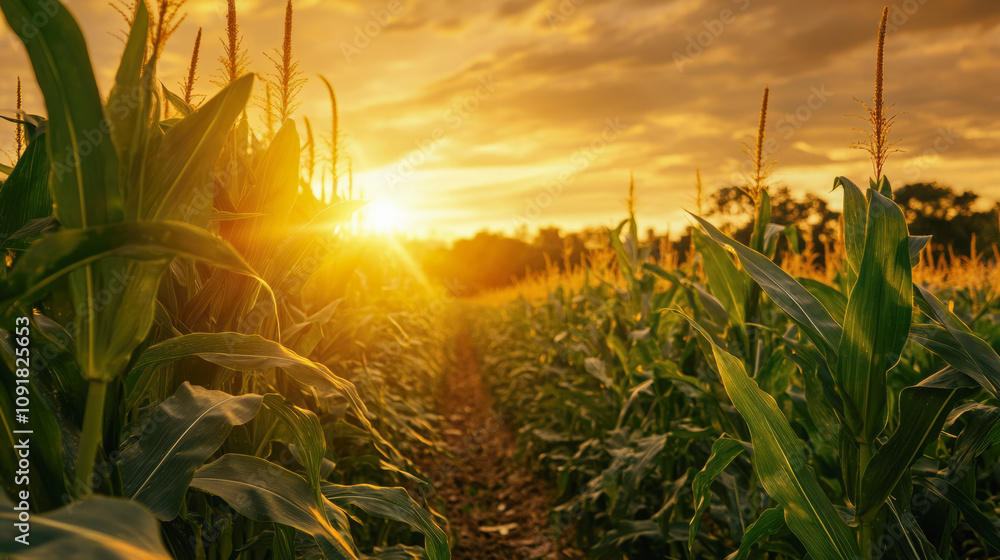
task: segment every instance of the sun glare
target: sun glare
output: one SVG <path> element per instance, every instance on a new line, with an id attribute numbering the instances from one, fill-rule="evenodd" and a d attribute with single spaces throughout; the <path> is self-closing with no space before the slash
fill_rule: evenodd
<path id="1" fill-rule="evenodd" d="M 390 233 L 400 231 L 406 227 L 406 218 L 405 214 L 398 204 L 391 200 L 387 199 L 375 199 L 362 210 L 363 216 L 363 222 L 366 230 L 377 233 Z"/>

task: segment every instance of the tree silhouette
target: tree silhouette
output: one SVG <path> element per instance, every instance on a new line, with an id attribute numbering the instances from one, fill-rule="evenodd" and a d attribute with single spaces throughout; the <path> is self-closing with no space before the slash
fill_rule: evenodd
<path id="1" fill-rule="evenodd" d="M 930 183 L 919 183 L 904 186 L 894 192 L 894 199 L 902 208 L 908 223 L 911 235 L 932 235 L 932 245 L 939 249 L 950 248 L 957 255 L 969 257 L 973 236 L 975 236 L 978 249 L 982 251 L 1000 242 L 1000 234 L 996 210 L 976 211 L 974 207 L 979 200 L 980 196 L 970 191 L 958 194 L 952 188 Z"/>

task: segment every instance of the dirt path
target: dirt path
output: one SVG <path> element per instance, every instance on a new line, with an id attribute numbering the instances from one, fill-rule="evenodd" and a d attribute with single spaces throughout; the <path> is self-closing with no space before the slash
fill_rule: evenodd
<path id="1" fill-rule="evenodd" d="M 454 541 L 453 556 L 454 560 L 529 559 L 571 559 L 584 558 L 579 552 L 560 549 L 547 513 L 554 497 L 547 484 L 513 461 L 515 440 L 503 417 L 494 410 L 479 375 L 477 361 L 466 334 L 460 333 L 456 341 L 456 360 L 449 380 L 443 384 L 438 396 L 440 412 L 444 418 L 443 436 L 454 459 L 438 458 L 431 467 L 435 488 L 445 503 Z"/>

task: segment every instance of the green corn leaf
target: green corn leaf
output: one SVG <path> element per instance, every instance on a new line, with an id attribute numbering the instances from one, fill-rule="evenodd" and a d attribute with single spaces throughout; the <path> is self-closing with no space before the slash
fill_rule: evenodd
<path id="1" fill-rule="evenodd" d="M 319 240 L 333 233 L 336 227 L 350 220 L 354 213 L 367 205 L 369 201 L 343 201 L 332 205 L 319 213 L 311 220 L 295 232 L 276 249 L 274 258 L 269 261 L 263 273 L 268 282 L 280 292 L 291 277 L 303 282 L 314 271 L 303 267 L 310 262 L 305 257 L 310 254 L 310 249 L 319 245 Z M 320 260 L 313 258 L 312 268 L 318 267 Z"/>
<path id="2" fill-rule="evenodd" d="M 853 271 L 858 271 L 860 266 L 865 246 L 868 215 L 868 203 L 865 195 L 855 184 L 845 177 L 837 177 L 834 181 L 833 190 L 842 186 L 844 190 L 844 207 L 845 239 L 848 261 Z"/>
<path id="3" fill-rule="evenodd" d="M 794 321 L 801 327 L 806 334 L 823 352 L 828 362 L 835 363 L 842 329 L 819 300 L 777 265 L 765 256 L 737 242 L 725 235 L 707 221 L 697 216 L 692 216 L 699 223 L 711 239 L 734 250 L 745 270 L 761 287 L 766 294 Z"/>
<path id="4" fill-rule="evenodd" d="M 764 249 L 763 254 L 774 260 L 776 253 L 778 241 L 781 235 L 784 235 L 788 241 L 791 252 L 798 254 L 800 251 L 799 246 L 798 231 L 795 225 L 790 225 L 787 226 L 771 223 L 766 226 L 764 238 Z"/>
<path id="5" fill-rule="evenodd" d="M 147 157 L 147 149 L 154 113 L 158 108 L 154 88 L 154 80 L 151 74 L 155 60 L 151 62 L 144 76 L 143 69 L 147 51 L 150 17 L 145 3 L 138 3 L 136 7 L 133 21 L 117 73 L 115 83 L 108 98 L 107 113 L 112 138 L 119 156 L 119 183 L 123 189 L 127 205 L 132 206 L 142 197 L 142 173 Z"/>
<path id="6" fill-rule="evenodd" d="M 785 526 L 783 507 L 779 505 L 763 511 L 756 521 L 748 527 L 740 543 L 739 549 L 726 557 L 726 560 L 746 560 L 751 552 L 752 546 L 761 542 L 769 536 L 778 532 L 781 528 Z"/>
<path id="7" fill-rule="evenodd" d="M 118 160 L 82 32 L 70 12 L 57 0 L 2 0 L 0 10 L 26 47 L 47 111 L 46 140 L 50 171 L 49 184 L 58 220 L 66 228 L 86 228 L 121 222 L 123 218 L 123 200 L 118 177 Z M 115 281 L 116 268 L 122 263 L 109 260 L 101 263 L 87 264 L 72 274 L 70 280 L 71 296 L 75 309 L 78 335 L 77 358 L 90 379 L 112 378 L 128 358 L 108 349 L 105 342 L 114 338 L 114 324 L 104 319 L 115 310 L 113 305 L 98 306 L 98 299 L 108 294 L 105 290 Z M 40 14 L 45 16 L 43 26 L 36 21 Z"/>
<path id="8" fill-rule="evenodd" d="M 233 249 L 222 240 L 205 230 L 178 222 L 113 223 L 90 228 L 62 230 L 41 240 L 23 255 L 11 273 L 7 284 L 0 287 L 0 305 L 11 306 L 33 301 L 47 292 L 59 278 L 69 273 L 76 298 L 85 298 L 87 312 L 78 315 L 77 320 L 87 327 L 80 330 L 77 342 L 78 362 L 83 365 L 86 379 L 111 380 L 125 368 L 135 348 L 144 340 L 152 325 L 156 292 L 163 273 L 173 257 L 186 257 L 249 276 L 259 283 L 264 283 Z M 104 272 L 95 285 L 73 275 L 89 267 Z"/>
<path id="9" fill-rule="evenodd" d="M 607 375 L 605 362 L 600 358 L 589 357 L 584 359 L 584 370 L 593 377 L 598 380 L 601 384 L 610 389 L 614 389 L 616 392 L 620 390 L 614 381 Z"/>
<path id="10" fill-rule="evenodd" d="M 623 469 L 621 478 L 623 486 L 627 488 L 639 488 L 651 469 L 655 467 L 667 442 L 667 434 L 654 434 L 642 438 L 636 442 L 635 451 L 628 456 L 628 466 Z"/>
<path id="11" fill-rule="evenodd" d="M 54 217 L 50 215 L 48 217 L 33 219 L 12 234 L 4 241 L 0 241 L 0 248 L 7 248 L 16 250 L 21 249 L 23 250 L 28 248 L 46 233 L 54 229 L 57 223 Z"/>
<path id="12" fill-rule="evenodd" d="M 908 472 L 909 468 L 922 454 L 925 447 L 938 438 L 945 420 L 958 400 L 971 394 L 970 388 L 975 386 L 974 382 L 965 375 L 948 368 L 929 377 L 916 386 L 904 388 L 899 395 L 899 424 L 886 443 L 874 453 L 863 475 L 856 511 L 860 519 L 869 518 L 877 513 L 900 479 Z"/>
<path id="13" fill-rule="evenodd" d="M 164 85 L 161 84 L 164 95 L 168 102 L 185 117 L 189 116 L 195 112 L 196 108 L 191 106 L 178 95 L 170 90 Z"/>
<path id="14" fill-rule="evenodd" d="M 113 145 L 108 138 L 109 132 L 83 34 L 69 11 L 58 0 L 2 0 L 0 6 L 7 21 L 25 45 L 44 99 L 49 120 L 46 137 L 52 170 L 51 186 L 59 220 L 66 228 L 78 228 L 122 221 L 122 198 L 117 179 L 117 158 Z M 46 25 L 37 25 L 33 19 L 39 14 L 45 14 Z"/>
<path id="15" fill-rule="evenodd" d="M 828 310 L 835 321 L 842 326 L 846 313 L 848 298 L 843 294 L 833 287 L 811 278 L 797 278 L 796 280 L 821 302 L 822 305 Z"/>
<path id="16" fill-rule="evenodd" d="M 0 491 L 0 555 L 13 555 L 22 560 L 49 560 L 53 558 L 99 558 L 103 560 L 171 560 L 172 556 L 165 549 L 160 536 L 160 523 L 140 505 L 117 499 L 93 496 L 52 512 L 31 515 L 29 547 L 15 541 L 18 512 L 12 502 Z"/>
<path id="17" fill-rule="evenodd" d="M 850 422 L 857 422 L 857 412 L 846 407 L 842 396 L 837 388 L 827 365 L 817 349 L 803 343 L 790 331 L 784 337 L 789 359 L 798 366 L 803 376 L 806 404 L 810 418 L 824 441 L 832 445 L 837 443 L 840 433 L 840 425 Z M 845 414 L 853 414 L 855 420 L 845 420 Z"/>
<path id="18" fill-rule="evenodd" d="M 890 183 L 886 176 L 881 176 L 877 184 L 870 177 L 869 182 L 870 188 L 878 192 L 883 196 L 891 200 L 893 195 Z"/>
<path id="19" fill-rule="evenodd" d="M 165 133 L 147 167 L 142 200 L 136 202 L 137 219 L 160 221 L 167 220 L 181 220 L 202 227 L 207 227 L 212 210 L 215 188 L 215 165 L 224 144 L 237 119 L 244 110 L 252 93 L 254 78 L 251 73 L 230 84 L 191 115 L 181 120 Z"/>
<path id="20" fill-rule="evenodd" d="M 710 290 L 722 304 L 730 318 L 730 324 L 739 330 L 745 333 L 745 318 L 744 314 L 747 294 L 747 279 L 744 273 L 739 270 L 722 247 L 708 239 L 702 231 L 692 228 L 692 236 L 696 249 L 701 256 L 704 269 L 707 277 Z"/>
<path id="21" fill-rule="evenodd" d="M 273 550 L 275 560 L 296 560 L 295 547 L 295 529 L 284 525 L 276 524 L 274 538 L 271 545 L 263 549 Z"/>
<path id="22" fill-rule="evenodd" d="M 771 204 L 770 197 L 766 189 L 762 189 L 760 193 L 760 200 L 755 209 L 754 223 L 754 227 L 751 234 L 750 244 L 750 248 L 755 251 L 766 255 L 765 242 L 767 227 L 770 223 L 771 215 Z"/>
<path id="23" fill-rule="evenodd" d="M 1000 529 L 995 522 L 995 516 L 992 520 L 977 506 L 973 500 L 954 484 L 940 477 L 915 477 L 913 482 L 925 488 L 933 495 L 957 508 L 969 526 L 992 548 L 1000 550 Z"/>
<path id="24" fill-rule="evenodd" d="M 263 396 L 252 394 L 234 396 L 223 392 L 209 390 L 184 382 L 171 397 L 158 406 L 142 424 L 135 427 L 134 434 L 123 442 L 120 451 L 120 467 L 125 497 L 143 504 L 161 520 L 168 521 L 176 517 L 188 487 L 196 471 L 223 444 L 233 427 L 247 423 L 256 416 L 261 406 Z"/>
<path id="25" fill-rule="evenodd" d="M 15 239 L 20 231 L 32 221 L 47 218 L 53 214 L 53 203 L 48 187 L 49 163 L 46 152 L 45 134 L 30 142 L 7 179 L 0 187 L 0 250 L 9 248 L 26 249 L 31 239 L 23 235 Z"/>
<path id="26" fill-rule="evenodd" d="M 368 485 L 342 486 L 324 483 L 322 489 L 324 497 L 343 509 L 353 505 L 373 516 L 405 523 L 423 534 L 426 538 L 426 550 L 429 560 L 450 560 L 450 553 L 446 535 L 433 521 L 429 513 L 418 505 L 403 488 L 386 488 Z"/>
<path id="27" fill-rule="evenodd" d="M 396 545 L 388 547 L 375 547 L 372 555 L 367 555 L 365 560 L 426 560 L 427 557 L 423 548 L 403 545 Z"/>
<path id="28" fill-rule="evenodd" d="M 239 200 L 234 211 L 240 213 L 263 213 L 260 218 L 219 223 L 222 236 L 231 242 L 250 264 L 263 271 L 273 264 L 277 248 L 292 233 L 288 218 L 299 192 L 300 140 L 293 121 L 289 118 L 281 127 L 253 169 L 253 182 Z M 220 329 L 244 332 L 248 331 L 270 333 L 264 330 L 265 322 L 277 317 L 259 317 L 260 323 L 248 324 L 250 320 L 257 321 L 259 313 L 253 309 L 257 303 L 259 288 L 242 278 L 223 273 L 212 278 L 211 289 L 205 291 L 206 300 L 197 304 L 211 308 L 211 315 Z"/>
<path id="29" fill-rule="evenodd" d="M 931 240 L 932 236 L 910 236 L 908 245 L 911 265 L 911 267 L 916 267 L 920 261 L 920 254 L 926 246 Z"/>
<path id="30" fill-rule="evenodd" d="M 858 548 L 851 531 L 822 490 L 812 469 L 806 465 L 803 445 L 792 430 L 773 397 L 761 390 L 747 374 L 742 362 L 715 344 L 701 326 L 692 319 L 678 312 L 705 337 L 711 346 L 719 374 L 731 399 L 749 426 L 754 453 L 753 465 L 763 487 L 784 509 L 785 522 L 802 543 L 812 558 L 819 560 L 853 560 L 858 557 Z"/>
<path id="31" fill-rule="evenodd" d="M 990 448 L 1000 443 L 1000 409 L 993 407 L 984 408 L 967 412 L 971 417 L 956 441 L 954 450 L 948 462 L 948 466 L 939 473 L 943 477 L 954 476 L 958 473 L 965 473 L 977 458 Z"/>
<path id="32" fill-rule="evenodd" d="M 886 502 L 886 520 L 882 534 L 893 536 L 892 540 L 883 547 L 883 557 L 900 560 L 941 560 L 934 547 L 929 541 L 911 510 L 912 492 L 912 483 L 909 476 L 903 476 Z"/>
<path id="33" fill-rule="evenodd" d="M 746 449 L 744 442 L 723 435 L 713 443 L 711 454 L 702 469 L 696 474 L 692 484 L 695 508 L 695 513 L 689 524 L 688 545 L 693 554 L 693 548 L 702 515 L 711 503 L 711 485 L 732 461 Z"/>
<path id="34" fill-rule="evenodd" d="M 58 279 L 73 271 L 111 257 L 117 257 L 145 261 L 165 261 L 177 256 L 195 259 L 261 280 L 236 252 L 222 240 L 206 231 L 180 222 L 163 222 L 159 223 L 120 223 L 87 228 L 62 230 L 44 238 L 23 255 L 12 271 L 7 284 L 0 287 L 0 300 L 7 307 L 32 301 L 48 291 Z M 118 273 L 119 293 L 129 285 L 131 280 L 121 269 Z"/>
<path id="35" fill-rule="evenodd" d="M 718 326 L 721 332 L 729 322 L 729 316 L 724 307 L 716 297 L 709 293 L 700 285 L 685 281 L 685 288 L 694 294 L 699 302 L 707 317 L 713 323 Z"/>
<path id="36" fill-rule="evenodd" d="M 335 527 L 326 510 L 339 511 L 334 505 L 325 499 L 317 500 L 308 482 L 300 476 L 277 465 L 256 457 L 242 455 L 229 454 L 199 469 L 190 485 L 194 488 L 218 496 L 231 505 L 237 512 L 256 521 L 277 523 L 292 527 L 313 537 L 328 560 L 355 560 L 359 558 L 351 541 L 349 529 L 339 521 Z"/>
<path id="37" fill-rule="evenodd" d="M 626 225 L 630 225 L 634 223 L 632 219 L 626 219 L 619 224 L 615 229 L 609 230 L 608 234 L 611 245 L 615 251 L 618 267 L 626 281 L 628 290 L 634 302 L 637 298 L 638 290 L 633 263 L 630 253 L 621 240 L 621 235 L 623 230 Z"/>
<path id="38" fill-rule="evenodd" d="M 853 504 L 858 503 L 858 494 L 861 480 L 860 473 L 861 466 L 860 453 L 860 447 L 855 436 L 850 433 L 847 429 L 842 429 L 839 444 L 839 451 L 841 470 L 841 475 L 848 500 Z"/>
<path id="39" fill-rule="evenodd" d="M 326 439 L 318 417 L 311 411 L 300 408 L 279 399 L 268 399 L 264 401 L 264 406 L 268 413 L 279 420 L 279 431 L 287 432 L 296 445 L 296 459 L 305 467 L 306 477 L 317 498 L 321 493 L 321 488 L 323 461 L 326 451 Z"/>
<path id="40" fill-rule="evenodd" d="M 288 222 L 291 211 L 299 191 L 298 166 L 300 159 L 300 140 L 293 121 L 288 119 L 278 131 L 261 159 L 254 168 L 255 184 L 237 202 L 236 212 L 251 213 L 259 212 L 264 214 L 260 219 L 239 221 L 223 224 L 223 234 L 252 264 L 259 263 L 261 268 L 274 257 L 275 248 L 285 241 L 290 233 Z"/>
<path id="41" fill-rule="evenodd" d="M 987 342 L 974 333 L 952 312 L 930 292 L 919 286 L 915 286 L 916 301 L 925 312 L 939 322 L 941 327 L 930 325 L 917 325 L 911 328 L 911 339 L 936 354 L 956 369 L 970 376 L 995 397 L 1000 397 L 1000 357 Z"/>
<path id="42" fill-rule="evenodd" d="M 837 383 L 846 396 L 857 408 L 862 420 L 862 426 L 848 426 L 855 437 L 867 442 L 873 442 L 886 423 L 886 372 L 897 362 L 908 335 L 913 306 L 911 272 L 905 219 L 898 205 L 871 190 L 864 251 L 858 271 L 858 278 L 849 297 L 836 372 Z"/>
<path id="43" fill-rule="evenodd" d="M 147 348 L 138 358 L 132 371 L 125 381 L 126 407 L 130 409 L 135 406 L 150 378 L 154 369 L 186 357 L 196 356 L 211 363 L 237 371 L 279 368 L 303 387 L 314 389 L 322 396 L 339 396 L 345 399 L 354 407 L 358 421 L 372 435 L 377 446 L 387 454 L 399 455 L 397 451 L 383 438 L 371 424 L 368 410 L 352 383 L 335 375 L 325 366 L 298 355 L 277 343 L 256 335 L 247 335 L 235 333 L 195 333 L 170 339 Z"/>

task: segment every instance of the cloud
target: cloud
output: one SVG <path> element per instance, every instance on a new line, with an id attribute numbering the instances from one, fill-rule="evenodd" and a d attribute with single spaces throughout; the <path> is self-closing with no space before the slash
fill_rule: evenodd
<path id="1" fill-rule="evenodd" d="M 581 170 L 535 222 L 574 226 L 616 219 L 629 171 L 635 171 L 644 204 L 641 215 L 663 230 L 691 191 L 696 167 L 710 190 L 736 181 L 741 145 L 755 133 L 762 88 L 772 88 L 768 132 L 776 161 L 775 178 L 800 190 L 827 193 L 833 173 L 863 176 L 870 168 L 864 153 L 847 147 L 861 138 L 862 121 L 848 117 L 864 110 L 853 98 L 870 100 L 879 6 L 862 0 L 817 3 L 792 0 L 484 0 L 399 0 L 400 11 L 384 18 L 391 2 L 296 2 L 295 47 L 306 75 L 326 74 L 338 89 L 342 128 L 359 177 L 376 183 L 430 143 L 433 149 L 406 179 L 408 189 L 422 193 L 412 200 L 429 218 L 410 220 L 431 230 L 447 209 L 450 229 L 468 231 L 480 224 L 505 224 L 605 128 L 606 119 L 619 119 L 629 125 L 617 140 Z M 992 166 L 1000 139 L 1000 3 L 983 0 L 897 0 L 890 5 L 890 29 L 886 49 L 886 97 L 902 113 L 892 134 L 903 151 L 890 158 L 887 172 L 905 181 L 931 177 L 991 196 L 999 195 Z M 173 40 L 161 74 L 168 85 L 180 80 L 197 26 L 205 26 L 204 75 L 215 71 L 224 16 L 224 2 L 192 0 L 190 16 Z M 122 45 L 108 34 L 121 26 L 101 0 L 87 0 L 71 8 L 83 24 L 103 90 L 108 90 Z M 257 0 L 239 4 L 241 29 L 256 70 L 267 69 L 262 53 L 280 44 L 282 1 Z M 315 80 L 306 87 L 302 113 L 310 115 L 317 134 L 325 135 L 329 114 L 324 88 Z M 22 54 L 0 39 L 0 72 L 27 75 Z M 0 89 L 0 107 L 11 105 L 12 83 Z M 491 80 L 496 90 L 481 96 L 482 80 Z M 205 75 L 199 82 L 200 93 L 212 94 Z M 346 57 L 343 45 L 354 46 L 361 52 Z M 943 150 L 942 131 L 955 137 Z"/>

